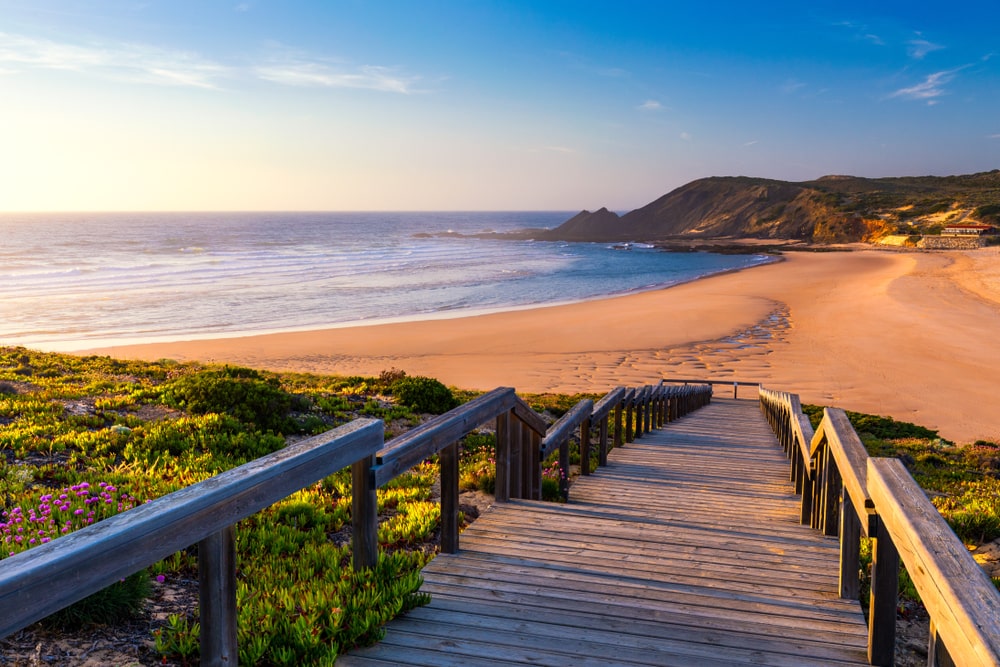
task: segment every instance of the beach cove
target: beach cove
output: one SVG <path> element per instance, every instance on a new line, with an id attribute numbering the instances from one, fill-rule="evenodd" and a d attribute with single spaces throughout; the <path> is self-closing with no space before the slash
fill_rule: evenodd
<path id="1" fill-rule="evenodd" d="M 961 442 L 1000 438 L 1000 425 L 991 409 L 1000 386 L 1000 271 L 995 269 L 1000 249 L 978 251 L 931 253 L 874 251 L 787 253 L 781 262 L 706 278 L 666 289 L 572 304 L 456 318 L 169 343 L 109 347 L 85 351 L 124 358 L 192 360 L 236 364 L 265 369 L 347 375 L 374 375 L 392 367 L 464 388 L 485 390 L 509 385 L 523 392 L 602 392 L 615 385 L 643 383 L 662 376 L 758 382 L 800 394 L 804 402 L 890 416 L 940 430 L 943 437 Z"/>

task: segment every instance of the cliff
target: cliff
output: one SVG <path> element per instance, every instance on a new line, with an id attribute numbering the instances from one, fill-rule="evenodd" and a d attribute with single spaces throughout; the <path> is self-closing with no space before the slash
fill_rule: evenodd
<path id="1" fill-rule="evenodd" d="M 821 243 L 849 242 L 873 239 L 891 233 L 933 232 L 933 226 L 962 221 L 995 222 L 1000 215 L 1000 170 L 964 176 L 884 178 L 874 179 L 846 176 L 827 176 L 814 181 L 793 182 L 747 177 L 713 177 L 693 181 L 638 209 L 621 216 L 604 208 L 595 212 L 583 211 L 558 227 L 535 237 L 560 240 L 607 242 L 636 240 L 658 241 L 682 238 L 737 238 L 790 239 Z"/>

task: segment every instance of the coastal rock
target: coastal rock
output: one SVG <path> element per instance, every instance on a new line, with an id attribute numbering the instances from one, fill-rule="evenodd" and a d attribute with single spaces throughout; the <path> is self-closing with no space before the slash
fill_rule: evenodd
<path id="1" fill-rule="evenodd" d="M 696 180 L 672 191 L 650 203 L 621 216 L 604 208 L 594 212 L 582 211 L 558 227 L 535 234 L 536 239 L 602 242 L 640 241 L 661 242 L 683 239 L 728 238 L 782 239 L 821 243 L 845 243 L 874 240 L 890 234 L 938 233 L 942 226 L 955 219 L 1000 224 L 1000 170 L 963 176 L 883 178 L 873 179 L 848 176 L 825 176 L 814 181 L 794 182 L 748 177 L 713 177 Z"/>

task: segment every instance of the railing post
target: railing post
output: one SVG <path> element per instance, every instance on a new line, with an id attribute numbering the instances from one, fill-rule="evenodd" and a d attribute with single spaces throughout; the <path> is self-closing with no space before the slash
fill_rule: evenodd
<path id="1" fill-rule="evenodd" d="M 606 413 L 602 418 L 599 425 L 599 466 L 608 466 L 608 444 L 609 422 L 610 416 Z"/>
<path id="2" fill-rule="evenodd" d="M 869 630 L 868 655 L 870 664 L 882 667 L 891 667 L 894 663 L 895 628 L 898 599 L 898 581 L 900 562 L 898 552 L 887 530 L 881 520 L 878 520 L 874 537 L 869 615 Z"/>
<path id="3" fill-rule="evenodd" d="M 531 465 L 530 471 L 531 477 L 528 497 L 533 499 L 542 500 L 541 489 L 542 463 L 540 459 L 540 451 L 541 435 L 531 430 L 527 430 L 527 436 L 529 444 L 529 454 Z M 527 425 L 523 428 L 527 429 Z"/>
<path id="4" fill-rule="evenodd" d="M 652 413 L 654 412 L 656 399 L 655 394 L 655 389 L 652 389 L 647 392 L 647 400 L 645 412 L 644 432 L 647 433 L 652 430 L 653 424 Z"/>
<path id="5" fill-rule="evenodd" d="M 840 509 L 838 505 L 843 493 L 843 481 L 831 451 L 828 455 L 827 467 L 828 471 L 826 484 L 824 504 L 823 531 L 826 536 L 837 536 L 839 532 Z"/>
<path id="6" fill-rule="evenodd" d="M 357 570 L 374 567 L 378 560 L 378 543 L 377 530 L 378 524 L 377 491 L 372 470 L 375 459 L 374 455 L 370 455 L 352 464 L 352 528 L 353 568 Z"/>
<path id="7" fill-rule="evenodd" d="M 200 648 L 202 665 L 217 667 L 228 665 L 235 666 L 238 661 L 237 631 L 235 527 L 230 525 L 200 541 L 198 545 L 198 558 L 200 601 Z"/>
<path id="8" fill-rule="evenodd" d="M 957 667 L 955 662 L 951 657 L 946 647 L 941 640 L 932 618 L 931 620 L 929 630 L 928 661 L 928 667 Z"/>
<path id="9" fill-rule="evenodd" d="M 627 402 L 625 420 L 625 442 L 631 443 L 634 439 L 633 420 L 633 416 L 635 399 L 633 398 Z"/>
<path id="10" fill-rule="evenodd" d="M 496 418 L 496 449 L 495 453 L 496 467 L 494 496 L 496 502 L 509 502 L 510 496 L 511 420 L 511 412 L 505 412 Z"/>
<path id="11" fill-rule="evenodd" d="M 568 438 L 564 438 L 559 447 L 559 456 L 560 494 L 564 502 L 568 502 L 569 482 L 569 442 Z"/>
<path id="12" fill-rule="evenodd" d="M 840 553 L 839 576 L 840 598 L 858 600 L 860 595 L 860 552 L 861 524 L 850 498 L 846 486 L 842 491 L 840 526 Z"/>
<path id="13" fill-rule="evenodd" d="M 457 552 L 459 548 L 459 447 L 456 441 L 441 450 L 439 454 L 441 504 L 440 508 L 441 534 L 441 552 L 452 554 Z"/>
<path id="14" fill-rule="evenodd" d="M 590 475 L 591 471 L 590 467 L 591 437 L 590 439 L 591 421 L 591 417 L 584 418 L 580 425 L 580 448 L 581 470 L 581 475 Z"/>
<path id="15" fill-rule="evenodd" d="M 619 401 L 614 408 L 614 436 L 613 447 L 617 448 L 623 446 L 624 442 L 623 423 L 622 424 L 623 415 L 622 401 Z"/>
<path id="16" fill-rule="evenodd" d="M 801 477 L 802 487 L 801 491 L 800 522 L 801 525 L 811 525 L 812 518 L 815 478 L 814 469 L 811 464 L 802 463 Z M 801 462 L 801 455 L 796 452 L 796 455 Z"/>
<path id="17" fill-rule="evenodd" d="M 523 498 L 523 469 L 522 471 L 523 457 L 521 431 L 519 420 L 516 415 L 511 415 L 509 426 L 510 451 L 508 460 L 509 464 L 509 470 L 508 474 L 509 484 L 509 498 Z"/>
<path id="18" fill-rule="evenodd" d="M 638 438 L 643 435 L 644 415 L 644 389 L 636 391 L 636 397 L 634 401 L 635 405 L 635 426 L 634 437 Z"/>

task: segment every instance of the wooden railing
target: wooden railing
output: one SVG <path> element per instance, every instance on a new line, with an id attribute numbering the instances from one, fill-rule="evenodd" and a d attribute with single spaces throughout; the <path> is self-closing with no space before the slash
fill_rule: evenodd
<path id="1" fill-rule="evenodd" d="M 752 387 L 753 393 L 752 399 L 757 400 L 760 383 L 756 382 L 721 380 L 701 380 L 679 379 L 668 378 L 662 381 L 666 383 L 679 384 L 709 385 L 714 388 L 716 386 L 731 386 L 733 389 L 733 399 L 738 398 L 738 391 L 739 387 Z"/>
<path id="2" fill-rule="evenodd" d="M 0 561 L 0 637 L 4 637 L 166 557 L 193 544 L 198 544 L 200 597 L 201 665 L 232 665 L 237 661 L 235 523 L 350 465 L 352 469 L 353 566 L 357 569 L 375 566 L 378 558 L 376 489 L 437 453 L 441 472 L 441 551 L 448 553 L 458 550 L 458 441 L 485 423 L 496 421 L 496 502 L 507 502 L 513 497 L 541 499 L 541 466 L 548 453 L 558 446 L 562 471 L 568 470 L 569 438 L 578 428 L 580 433 L 582 474 L 589 474 L 592 429 L 598 431 L 600 465 L 606 465 L 610 434 L 615 447 L 709 402 L 712 393 L 708 385 L 668 386 L 662 382 L 636 390 L 614 389 L 596 403 L 584 399 L 551 427 L 509 388 L 498 388 L 385 443 L 383 422 L 364 418 L 298 443 L 35 548 Z"/>
<path id="3" fill-rule="evenodd" d="M 0 561 L 0 638 L 10 634 L 124 578 L 180 550 L 197 543 L 200 596 L 201 653 L 203 665 L 236 665 L 238 655 L 236 640 L 236 602 L 235 523 L 353 463 L 360 456 L 369 456 L 383 446 L 384 423 L 376 420 L 361 419 L 273 453 L 54 540 Z"/>
<path id="4" fill-rule="evenodd" d="M 820 425 L 814 433 L 796 395 L 760 388 L 761 408 L 791 461 L 791 478 L 802 497 L 801 521 L 840 539 L 840 596 L 857 599 L 860 591 L 860 539 L 865 537 L 873 539 L 868 654 L 872 665 L 893 665 L 900 559 L 904 564 L 932 620 L 928 665 L 1000 665 L 1000 594 L 898 459 L 870 458 L 843 410 L 826 408 Z"/>

